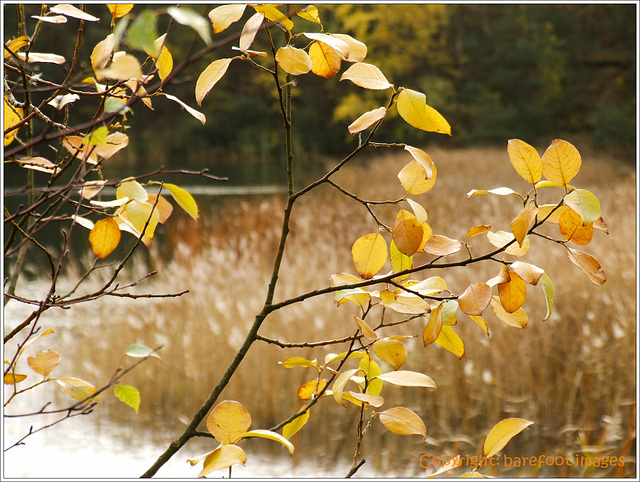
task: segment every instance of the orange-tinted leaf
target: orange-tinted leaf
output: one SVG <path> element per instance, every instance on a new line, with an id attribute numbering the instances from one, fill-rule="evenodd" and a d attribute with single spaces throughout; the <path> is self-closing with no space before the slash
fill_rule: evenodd
<path id="1" fill-rule="evenodd" d="M 361 62 L 354 64 L 344 72 L 339 81 L 346 80 L 351 80 L 356 85 L 365 89 L 378 90 L 382 90 L 392 88 L 394 84 L 390 84 L 382 72 L 374 65 Z"/>
<path id="2" fill-rule="evenodd" d="M 312 61 L 306 51 L 290 46 L 284 46 L 278 50 L 275 57 L 278 64 L 286 73 L 293 75 L 300 75 L 308 73 L 312 67 Z"/>
<path id="3" fill-rule="evenodd" d="M 524 178 L 528 183 L 535 184 L 541 179 L 542 173 L 542 161 L 536 149 L 525 142 L 518 139 L 512 139 L 508 141 L 508 152 L 511 163 L 520 176 Z"/>
<path id="4" fill-rule="evenodd" d="M 519 418 L 509 418 L 499 422 L 494 426 L 486 437 L 483 450 L 486 457 L 491 457 L 498 453 L 513 437 L 535 422 L 533 422 Z"/>
<path id="5" fill-rule="evenodd" d="M 498 290 L 502 307 L 509 313 L 513 313 L 522 306 L 526 298 L 526 284 L 519 275 L 511 271 L 509 273 L 510 277 L 510 281 L 505 283 L 498 284 Z"/>
<path id="6" fill-rule="evenodd" d="M 544 220 L 544 222 L 559 223 L 560 216 L 567 210 L 569 209 L 567 206 L 563 205 L 559 207 L 555 204 L 545 204 L 538 207 L 537 219 L 539 222 Z"/>
<path id="7" fill-rule="evenodd" d="M 379 272 L 386 263 L 388 255 L 387 244 L 383 237 L 378 233 L 373 233 L 361 237 L 356 241 L 352 247 L 352 256 L 356 270 L 363 279 L 369 279 Z"/>
<path id="8" fill-rule="evenodd" d="M 492 226 L 489 224 L 483 224 L 485 225 L 481 225 L 475 226 L 469 229 L 466 236 L 467 239 L 477 235 L 482 234 L 490 230 Z"/>
<path id="9" fill-rule="evenodd" d="M 580 215 L 571 209 L 567 209 L 561 216 L 559 222 L 559 228 L 561 233 L 564 238 L 578 245 L 587 245 L 592 240 L 594 232 L 593 224 L 589 224 L 584 226 Z"/>
<path id="10" fill-rule="evenodd" d="M 309 49 L 309 56 L 312 61 L 312 72 L 317 75 L 324 78 L 329 79 L 340 70 L 341 62 L 342 58 L 337 51 L 325 43 L 316 41 L 312 43 Z"/>
<path id="11" fill-rule="evenodd" d="M 424 247 L 429 239 L 433 236 L 433 232 L 430 226 L 429 226 L 426 222 L 421 225 L 423 230 L 423 237 L 419 248 L 417 252 L 421 253 L 424 252 Z"/>
<path id="12" fill-rule="evenodd" d="M 433 235 L 426 243 L 423 248 L 423 252 L 436 256 L 445 256 L 453 254 L 457 252 L 462 248 L 462 244 L 460 241 L 452 239 L 442 235 Z"/>
<path id="13" fill-rule="evenodd" d="M 421 243 L 423 235 L 423 230 L 420 224 L 418 224 L 415 216 L 409 212 L 401 209 L 397 214 L 393 229 L 393 239 L 399 251 L 407 256 L 412 256 L 417 250 Z"/>
<path id="14" fill-rule="evenodd" d="M 93 252 L 98 258 L 103 259 L 113 252 L 118 245 L 121 238 L 121 232 L 118 224 L 113 218 L 103 218 L 95 223 L 95 224 L 89 235 L 89 239 Z"/>
<path id="15" fill-rule="evenodd" d="M 228 444 L 233 443 L 247 431 L 251 425 L 252 419 L 250 414 L 243 405 L 238 402 L 226 400 L 219 403 L 211 412 L 206 423 L 208 431 L 222 444 Z"/>
<path id="16" fill-rule="evenodd" d="M 320 383 L 316 379 L 311 381 L 307 382 L 300 386 L 297 392 L 298 398 L 302 400 L 309 400 L 313 395 L 317 396 L 318 393 L 325 388 L 327 384 L 326 380 L 320 380 Z"/>
<path id="17" fill-rule="evenodd" d="M 460 309 L 465 313 L 469 315 L 481 315 L 486 307 L 489 305 L 492 295 L 492 290 L 486 283 L 477 283 L 467 287 L 463 294 L 459 296 L 458 300 Z"/>
<path id="18" fill-rule="evenodd" d="M 159 213 L 159 217 L 158 222 L 164 225 L 172 213 L 174 207 L 163 196 L 155 194 L 148 194 L 148 201 L 151 205 L 155 205 Z"/>
<path id="19" fill-rule="evenodd" d="M 30 367 L 37 373 L 44 376 L 48 376 L 51 372 L 59 363 L 61 358 L 59 354 L 52 350 L 40 350 L 35 357 L 28 357 L 27 361 Z"/>
<path id="20" fill-rule="evenodd" d="M 4 384 L 9 385 L 13 385 L 19 383 L 23 381 L 27 378 L 27 375 L 21 374 L 15 374 L 8 372 L 4 377 Z"/>
<path id="21" fill-rule="evenodd" d="M 431 310 L 429 320 L 423 332 L 423 343 L 425 347 L 432 343 L 437 339 L 439 335 L 443 325 L 442 310 L 443 305 L 441 302 L 437 307 Z"/>
<path id="22" fill-rule="evenodd" d="M 379 416 L 380 421 L 387 429 L 393 433 L 403 435 L 420 435 L 424 438 L 426 438 L 427 432 L 424 423 L 420 417 L 408 408 L 398 406 L 386 410 L 380 413 Z"/>
<path id="23" fill-rule="evenodd" d="M 114 18 L 120 18 L 124 16 L 131 11 L 135 4 L 106 4 L 107 7 L 111 13 Z"/>
<path id="24" fill-rule="evenodd" d="M 508 313 L 503 307 L 498 296 L 493 296 L 491 302 L 491 308 L 495 315 L 501 320 L 508 325 L 517 328 L 525 328 L 528 321 L 528 316 L 522 307 L 512 313 Z"/>
<path id="25" fill-rule="evenodd" d="M 592 283 L 600 285 L 604 284 L 606 280 L 605 274 L 599 262 L 592 256 L 585 252 L 576 249 L 568 248 L 569 259 L 585 273 Z"/>
<path id="26" fill-rule="evenodd" d="M 566 186 L 580 170 L 581 164 L 581 157 L 577 149 L 567 141 L 555 139 L 547 149 L 542 157 L 543 167 L 542 173 L 546 179 L 555 184 L 562 186 Z"/>
<path id="27" fill-rule="evenodd" d="M 533 202 L 529 202 L 511 223 L 511 228 L 516 240 L 521 248 L 522 247 L 524 240 L 527 235 L 529 229 L 532 225 L 536 218 L 537 208 Z"/>

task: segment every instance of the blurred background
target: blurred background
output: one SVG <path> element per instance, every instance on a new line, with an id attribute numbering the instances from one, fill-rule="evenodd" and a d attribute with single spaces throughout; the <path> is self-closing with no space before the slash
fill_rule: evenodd
<path id="1" fill-rule="evenodd" d="M 428 441 L 391 434 L 376 421 L 364 439 L 363 456 L 368 460 L 358 476 L 424 476 L 419 456 L 479 455 L 487 431 L 503 417 L 520 417 L 536 422 L 504 449 L 510 456 L 625 456 L 625 465 L 601 467 L 551 466 L 484 470 L 488 475 L 570 477 L 635 476 L 636 350 L 636 5 L 319 5 L 325 32 L 348 33 L 368 46 L 367 62 L 378 65 L 392 83 L 427 93 L 427 103 L 443 114 L 453 128 L 453 137 L 419 132 L 391 114 L 378 133 L 379 141 L 404 142 L 423 148 L 437 165 L 438 179 L 433 190 L 416 198 L 427 210 L 434 233 L 460 239 L 472 225 L 489 223 L 504 231 L 520 209 L 515 199 L 487 196 L 465 197 L 469 190 L 508 186 L 524 194 L 529 188 L 508 163 L 506 140 L 517 137 L 535 146 L 540 154 L 556 137 L 570 141 L 582 153 L 583 167 L 573 183 L 597 195 L 611 234 L 597 233 L 585 250 L 597 258 L 608 276 L 604 286 L 594 286 L 568 259 L 563 248 L 536 241 L 525 260 L 544 268 L 555 285 L 557 299 L 552 318 L 542 322 L 546 310 L 540 287 L 530 287 L 526 307 L 530 322 L 525 330 L 512 329 L 487 312 L 490 337 L 461 313 L 457 329 L 467 348 L 462 360 L 436 346 L 413 345 L 405 367 L 430 374 L 438 390 L 384 387 L 385 408 L 401 404 L 419 413 L 427 425 Z M 281 121 L 269 80 L 241 62 L 235 62 L 199 108 L 208 117 L 205 127 L 173 103 L 154 98 L 154 111 L 138 104 L 129 118 L 130 145 L 103 166 L 105 178 L 143 174 L 159 167 L 200 170 L 204 167 L 230 181 L 191 187 L 201 210 L 197 223 L 176 209 L 167 225 L 159 227 L 150 250 L 142 249 L 123 276 L 134 281 L 156 268 L 159 274 L 133 289 L 140 293 L 190 292 L 178 299 L 100 301 L 61 312 L 48 311 L 40 323 L 55 330 L 38 348 L 56 349 L 64 358 L 54 375 L 79 377 L 99 384 L 108 381 L 128 344 L 165 345 L 159 360 L 150 360 L 125 379 L 141 390 L 142 404 L 138 415 L 111 396 L 104 396 L 93 415 L 70 421 L 29 438 L 27 444 L 5 453 L 5 476 L 139 476 L 183 429 L 225 369 L 264 300 L 285 200 L 277 191 L 285 182 Z M 363 208 L 327 187 L 315 191 L 296 205 L 291 235 L 277 296 L 279 300 L 329 285 L 333 272 L 354 272 L 350 252 L 352 243 L 375 226 Z M 363 112 L 386 104 L 388 94 L 365 91 L 336 77 L 328 81 L 309 74 L 298 79 L 294 95 L 294 140 L 299 186 L 327 170 L 355 147 L 346 127 Z M 249 456 L 246 469 L 234 468 L 234 476 L 345 476 L 352 461 L 358 410 L 355 406 L 340 407 L 328 398 L 314 407 L 309 423 L 295 438 L 296 454 L 291 459 L 272 441 L 251 440 L 242 444 Z M 327 352 L 344 351 L 346 345 L 290 351 L 262 343 L 254 348 L 221 398 L 241 401 L 253 416 L 253 428 L 270 428 L 299 408 L 295 390 L 313 375 L 300 368 L 288 370 L 277 363 L 293 355 L 322 360 Z M 271 315 L 260 334 L 286 342 L 319 341 L 353 334 L 353 306 L 336 307 L 330 295 L 295 305 Z M 404 193 L 395 175 L 410 160 L 405 152 L 371 151 L 341 170 L 335 181 L 366 199 L 395 199 Z M 235 40 L 196 62 L 164 90 L 196 108 L 193 86 L 200 72 L 213 60 L 234 55 Z M 60 291 L 70 290 L 92 261 L 85 231 L 75 230 L 71 262 L 60 278 Z M 198 474 L 185 460 L 215 448 L 210 440 L 190 442 L 158 475 L 188 477 Z M 88 10 L 103 21 L 86 29 L 80 57 L 89 76 L 91 48 L 111 31 L 105 5 L 89 5 Z M 49 27 L 42 31 L 39 50 L 72 56 L 71 24 Z M 494 265 L 441 273 L 454 293 L 496 275 Z M 50 286 L 38 273 L 43 260 L 32 256 L 17 292 L 38 299 Z M 194 37 L 191 29 L 175 25 L 166 42 L 177 64 Z M 69 397 L 49 383 L 20 407 L 37 409 L 44 398 L 65 405 Z M 14 326 L 32 310 L 12 301 L 5 307 L 5 328 Z M 5 192 L 24 186 L 24 170 L 6 165 Z M 5 436 L 10 443 L 34 421 L 17 419 L 5 424 Z M 15 6 L 4 5 L 5 41 L 15 29 Z M 418 319 L 397 333 L 419 335 L 425 324 Z M 61 225 L 43 234 L 52 246 L 59 244 Z M 75 116 L 92 115 L 95 105 L 77 102 Z M 166 5 L 136 5 L 134 12 L 166 9 Z M 318 32 L 317 25 L 295 18 L 299 27 Z M 96 273 L 86 288 L 99 286 L 105 273 Z M 250 194 L 254 186 L 274 188 L 272 193 Z M 265 38 L 259 34 L 254 50 L 267 50 Z M 27 5 L 28 16 L 39 14 L 39 6 Z M 16 196 L 4 200 L 10 207 L 22 201 Z M 212 6 L 191 5 L 206 15 Z M 186 187 L 192 179 L 175 180 Z M 488 247 L 478 238 L 477 250 Z M 390 222 L 392 213 L 379 211 Z"/>

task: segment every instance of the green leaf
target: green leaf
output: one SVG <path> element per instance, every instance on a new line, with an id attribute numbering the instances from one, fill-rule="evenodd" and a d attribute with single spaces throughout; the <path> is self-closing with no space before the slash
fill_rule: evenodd
<path id="1" fill-rule="evenodd" d="M 127 385 L 122 386 L 118 386 L 114 388 L 114 393 L 117 398 L 125 404 L 133 408 L 137 415 L 141 400 L 140 393 L 135 387 Z"/>
<path id="2" fill-rule="evenodd" d="M 294 435 L 306 424 L 308 420 L 310 415 L 310 411 L 308 410 L 298 417 L 287 424 L 283 428 L 283 435 L 286 439 L 290 439 Z"/>
<path id="3" fill-rule="evenodd" d="M 485 439 L 484 448 L 484 455 L 488 458 L 493 456 L 501 450 L 510 440 L 513 437 L 529 426 L 533 424 L 534 422 L 519 418 L 508 418 L 497 423 L 491 430 Z"/>
<path id="4" fill-rule="evenodd" d="M 96 146 L 98 145 L 102 145 L 106 144 L 107 140 L 108 132 L 108 127 L 102 126 L 93 131 L 92 135 L 83 137 L 83 145 L 87 144 Z"/>
<path id="5" fill-rule="evenodd" d="M 169 190 L 175 200 L 181 208 L 185 210 L 195 221 L 198 217 L 198 207 L 196 203 L 194 198 L 185 190 L 173 184 L 166 183 L 162 185 Z"/>
<path id="6" fill-rule="evenodd" d="M 125 350 L 124 354 L 128 356 L 133 357 L 142 358 L 150 356 L 160 359 L 162 358 L 159 355 L 151 349 L 143 345 L 139 344 L 132 344 Z"/>
<path id="7" fill-rule="evenodd" d="M 136 49 L 144 51 L 152 57 L 157 57 L 158 53 L 155 43 L 156 38 L 158 37 L 156 24 L 158 16 L 151 10 L 143 10 L 133 22 L 129 28 L 127 34 L 127 43 L 132 49 Z"/>
<path id="8" fill-rule="evenodd" d="M 591 224 L 600 218 L 601 214 L 601 209 L 600 204 L 596 196 L 588 190 L 582 189 L 576 189 L 565 196 L 564 203 L 581 216 L 583 225 L 587 225 Z"/>
<path id="9" fill-rule="evenodd" d="M 75 399 L 81 401 L 85 400 L 95 394 L 97 390 L 93 385 L 81 379 L 70 377 L 64 377 L 55 380 L 64 390 L 68 394 Z M 92 399 L 97 403 L 97 396 Z"/>
<path id="10" fill-rule="evenodd" d="M 199 36 L 203 39 L 209 47 L 212 43 L 209 27 L 210 23 L 197 13 L 190 9 L 182 7 L 181 8 L 173 7 L 169 7 L 166 12 L 177 22 L 183 25 L 190 27 L 197 32 Z"/>

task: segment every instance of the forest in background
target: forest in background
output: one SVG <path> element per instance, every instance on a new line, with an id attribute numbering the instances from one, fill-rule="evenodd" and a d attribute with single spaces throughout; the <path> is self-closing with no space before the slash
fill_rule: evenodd
<path id="1" fill-rule="evenodd" d="M 534 145 L 546 146 L 554 138 L 570 139 L 574 144 L 586 144 L 634 159 L 636 124 L 636 6 L 631 4 L 535 4 L 487 5 L 483 4 L 367 5 L 319 5 L 326 33 L 341 30 L 368 45 L 367 61 L 381 67 L 393 84 L 410 86 L 427 93 L 427 100 L 455 126 L 452 138 L 439 138 L 414 130 L 404 123 L 386 122 L 380 130 L 383 135 L 401 137 L 411 144 L 456 147 L 504 144 L 509 138 L 526 138 Z M 175 103 L 155 102 L 153 111 L 138 102 L 128 120 L 136 132 L 127 151 L 112 160 L 114 166 L 125 164 L 142 172 L 151 166 L 207 168 L 222 175 L 237 174 L 237 164 L 246 166 L 239 178 L 230 181 L 242 184 L 280 181 L 271 174 L 282 162 L 282 140 L 279 136 L 279 112 L 266 76 L 248 76 L 248 67 L 239 61 L 230 66 L 229 71 L 199 109 L 208 117 L 204 128 L 194 117 L 180 113 Z M 310 168 L 323 156 L 342 155 L 353 142 L 346 127 L 363 112 L 381 105 L 380 93 L 338 84 L 339 74 L 330 83 L 311 75 L 296 79 L 294 110 L 298 162 Z M 195 107 L 194 86 L 198 74 L 214 59 L 230 56 L 239 34 L 240 22 L 229 30 L 229 40 L 188 68 L 164 90 Z M 192 46 L 194 33 L 188 27 L 173 25 L 166 42 L 177 64 Z M 52 52 L 71 57 L 74 43 L 68 39 L 69 28 L 46 28 L 39 36 L 46 36 Z M 80 59 L 88 59 L 92 48 L 112 30 L 106 22 L 86 30 Z M 5 41 L 14 36 L 16 5 L 4 5 Z M 143 10 L 161 11 L 169 5 L 137 4 L 131 14 L 139 15 Z M 258 35 L 254 50 L 269 50 L 265 35 Z M 326 119 L 328 127 L 321 131 L 311 127 L 319 115 Z M 105 5 L 87 5 L 88 13 L 104 14 Z M 189 5 L 206 17 L 211 5 Z M 27 15 L 39 15 L 40 5 L 27 5 Z M 319 26 L 298 18 L 294 21 L 308 24 L 308 31 L 317 31 Z M 92 112 L 95 107 L 77 103 L 72 107 Z M 159 17 L 158 32 L 165 28 L 163 17 Z M 88 62 L 83 67 L 88 77 L 92 69 Z M 43 65 L 42 70 L 62 67 Z M 201 39 L 195 50 L 205 46 Z"/>

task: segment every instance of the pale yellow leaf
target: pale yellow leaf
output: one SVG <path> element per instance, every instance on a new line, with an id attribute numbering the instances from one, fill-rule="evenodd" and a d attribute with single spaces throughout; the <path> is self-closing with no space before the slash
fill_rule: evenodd
<path id="1" fill-rule="evenodd" d="M 56 54 L 47 53 L 29 52 L 28 55 L 22 52 L 17 52 L 15 55 L 21 60 L 25 62 L 34 63 L 51 63 L 60 65 L 64 64 L 66 60 L 63 56 Z"/>
<path id="2" fill-rule="evenodd" d="M 213 87 L 224 75 L 233 59 L 231 58 L 225 58 L 213 61 L 200 75 L 196 83 L 195 92 L 196 100 L 198 105 L 201 106 L 202 101 L 207 94 Z"/>
<path id="3" fill-rule="evenodd" d="M 62 15 L 44 16 L 38 16 L 34 15 L 30 17 L 33 18 L 43 22 L 54 24 L 60 24 L 68 22 L 66 17 Z"/>
<path id="4" fill-rule="evenodd" d="M 489 231 L 487 233 L 487 238 L 492 245 L 498 248 L 502 248 L 508 245 L 505 249 L 505 253 L 519 257 L 525 256 L 530 246 L 530 242 L 527 235 L 525 237 L 521 247 L 518 247 L 515 236 L 511 233 L 500 230 L 495 232 Z"/>
<path id="5" fill-rule="evenodd" d="M 101 20 L 99 18 L 89 14 L 69 4 L 59 4 L 51 7 L 50 11 L 59 14 L 87 21 L 95 22 L 99 22 Z"/>
<path id="6" fill-rule="evenodd" d="M 411 207 L 414 213 L 416 220 L 417 225 L 421 225 L 427 221 L 428 216 L 425 208 L 421 205 L 415 201 L 407 197 L 406 201 Z"/>
<path id="7" fill-rule="evenodd" d="M 203 477 L 215 471 L 228 468 L 237 463 L 244 465 L 247 459 L 246 453 L 239 446 L 231 444 L 219 446 L 206 457 L 203 464 L 203 468 L 197 477 Z"/>
<path id="8" fill-rule="evenodd" d="M 374 407 L 379 407 L 383 405 L 384 401 L 383 397 L 359 392 L 350 391 L 346 392 L 343 392 L 343 399 L 349 401 L 357 406 L 361 406 L 364 404 L 365 408 Z"/>
<path id="9" fill-rule="evenodd" d="M 561 216 L 565 211 L 569 209 L 566 205 L 559 206 L 555 204 L 545 204 L 538 207 L 537 220 L 540 222 L 544 220 L 544 222 L 549 222 L 558 224 Z"/>
<path id="10" fill-rule="evenodd" d="M 554 302 L 554 290 L 553 285 L 550 279 L 545 272 L 541 277 L 541 284 L 545 298 L 547 310 L 544 320 L 548 320 L 551 315 Z"/>
<path id="11" fill-rule="evenodd" d="M 429 320 L 423 331 L 423 343 L 425 347 L 432 343 L 437 339 L 439 335 L 443 325 L 442 310 L 443 305 L 441 302 L 437 307 L 432 309 L 430 313 Z"/>
<path id="12" fill-rule="evenodd" d="M 249 431 L 242 434 L 241 438 L 249 438 L 256 437 L 268 439 L 276 441 L 280 443 L 289 450 L 291 456 L 294 452 L 294 446 L 291 442 L 281 435 L 275 432 L 269 430 L 259 429 L 255 430 Z"/>
<path id="13" fill-rule="evenodd" d="M 99 72 L 105 67 L 113 54 L 116 41 L 115 34 L 111 33 L 105 39 L 96 44 L 91 54 L 90 58 L 92 67 L 97 76 L 99 76 Z"/>
<path id="14" fill-rule="evenodd" d="M 543 167 L 542 173 L 546 179 L 555 184 L 562 186 L 566 186 L 580 170 L 581 164 L 581 157 L 577 149 L 567 141 L 555 139 L 547 149 L 542 157 Z"/>
<path id="15" fill-rule="evenodd" d="M 385 117 L 387 110 L 385 107 L 380 107 L 380 108 L 369 111 L 363 114 L 351 124 L 348 127 L 348 129 L 351 134 L 355 134 L 365 130 L 377 122 Z"/>
<path id="16" fill-rule="evenodd" d="M 174 96 L 165 93 L 163 94 L 166 98 L 171 100 L 179 104 L 191 115 L 200 121 L 204 125 L 206 122 L 206 116 L 198 111 L 192 108 L 183 102 L 178 98 Z"/>
<path id="17" fill-rule="evenodd" d="M 582 189 L 576 189 L 565 196 L 564 203 L 574 211 L 580 215 L 582 222 L 585 226 L 593 223 L 601 217 L 601 209 L 600 204 L 596 196 L 588 190 Z"/>
<path id="18" fill-rule="evenodd" d="M 386 290 L 380 293 L 382 301 L 382 305 L 399 313 L 408 314 L 423 314 L 430 311 L 430 306 L 426 301 L 415 295 L 406 292 L 394 293 Z"/>
<path id="19" fill-rule="evenodd" d="M 209 12 L 208 16 L 212 24 L 215 35 L 227 29 L 232 24 L 241 19 L 247 5 L 235 4 L 231 4 L 229 5 L 224 5 L 214 8 Z"/>
<path id="20" fill-rule="evenodd" d="M 332 34 L 332 37 L 336 38 L 345 42 L 349 47 L 349 53 L 345 60 L 349 62 L 363 62 L 367 55 L 367 48 L 365 44 L 346 34 Z"/>
<path id="21" fill-rule="evenodd" d="M 423 252 L 436 256 L 445 256 L 453 254 L 457 252 L 462 248 L 462 244 L 460 241 L 452 239 L 442 235 L 433 235 L 426 243 L 423 248 Z"/>
<path id="22" fill-rule="evenodd" d="M 387 429 L 393 433 L 403 435 L 420 435 L 424 438 L 426 438 L 427 434 L 426 428 L 421 418 L 414 412 L 407 408 L 398 406 L 386 410 L 380 413 L 379 416 L 380 421 Z"/>
<path id="23" fill-rule="evenodd" d="M 311 40 L 314 40 L 323 44 L 329 47 L 336 52 L 341 60 L 345 60 L 349 57 L 350 49 L 349 44 L 333 35 L 321 33 L 304 33 L 304 35 Z"/>
<path id="24" fill-rule="evenodd" d="M 429 155 L 428 155 L 422 150 L 418 148 L 409 145 L 405 145 L 403 149 L 410 153 L 413 158 L 423 166 L 427 174 L 427 179 L 431 179 L 433 175 L 432 171 L 433 167 L 435 167 Z"/>
<path id="25" fill-rule="evenodd" d="M 147 201 L 148 195 L 146 191 L 143 186 L 136 181 L 132 179 L 124 179 L 116 189 L 116 199 L 124 199 L 122 198 L 134 199 L 143 202 Z"/>
<path id="26" fill-rule="evenodd" d="M 143 236 L 152 239 L 160 217 L 158 210 L 151 204 L 147 202 L 143 202 L 133 199 L 124 206 L 129 221 L 138 232 L 143 233 Z"/>
<path id="27" fill-rule="evenodd" d="M 51 174 L 55 173 L 59 170 L 56 165 L 50 161 L 42 157 L 27 157 L 23 158 L 18 158 L 13 161 L 18 164 L 27 169 L 34 170 Z"/>
<path id="28" fill-rule="evenodd" d="M 501 304 L 499 297 L 493 296 L 490 304 L 493 312 L 501 321 L 510 326 L 517 328 L 525 328 L 528 321 L 527 315 L 523 308 L 518 308 L 514 313 L 508 313 Z"/>
<path id="29" fill-rule="evenodd" d="M 530 228 L 536 219 L 537 208 L 533 201 L 529 202 L 511 222 L 511 228 L 519 247 L 522 247 L 524 240 L 526 237 Z"/>
<path id="30" fill-rule="evenodd" d="M 312 67 L 312 62 L 307 52 L 301 49 L 290 46 L 283 46 L 277 52 L 275 58 L 281 68 L 290 75 L 300 75 L 308 73 Z"/>
<path id="31" fill-rule="evenodd" d="M 501 187 L 488 190 L 479 190 L 473 189 L 466 194 L 468 198 L 472 197 L 476 195 L 485 194 L 489 193 L 502 196 L 511 195 L 516 195 L 521 196 L 517 192 L 510 188 L 506 187 Z"/>
<path id="32" fill-rule="evenodd" d="M 525 262 L 517 261 L 512 263 L 510 267 L 511 270 L 519 275 L 522 279 L 530 284 L 535 286 L 544 272 L 542 269 L 532 264 L 527 263 Z"/>
<path id="33" fill-rule="evenodd" d="M 364 336 L 370 340 L 375 340 L 378 338 L 376 334 L 369 326 L 365 321 L 358 317 L 354 315 L 354 319 L 360 330 Z"/>
<path id="34" fill-rule="evenodd" d="M 247 431 L 251 425 L 252 419 L 250 414 L 243 405 L 236 401 L 226 400 L 219 403 L 211 412 L 206 422 L 207 429 L 221 444 L 229 444 L 233 443 Z"/>
<path id="35" fill-rule="evenodd" d="M 81 401 L 85 400 L 95 394 L 97 390 L 93 385 L 81 379 L 70 377 L 64 377 L 55 380 L 63 388 L 66 393 L 75 399 Z M 93 401 L 97 401 L 97 397 L 93 397 Z"/>
<path id="36" fill-rule="evenodd" d="M 255 14 L 251 16 L 245 24 L 242 30 L 239 45 L 240 50 L 246 50 L 250 48 L 253 43 L 257 34 L 261 27 L 264 20 L 264 14 L 260 12 L 256 12 Z"/>
<path id="37" fill-rule="evenodd" d="M 436 388 L 435 382 L 427 375 L 418 372 L 403 370 L 395 370 L 397 371 L 379 374 L 376 378 L 395 385 L 400 386 L 413 387 Z"/>
<path id="38" fill-rule="evenodd" d="M 118 223 L 113 218 L 103 218 L 96 222 L 89 235 L 89 240 L 93 252 L 98 258 L 103 259 L 113 252 L 120 242 L 121 234 Z"/>
<path id="39" fill-rule="evenodd" d="M 433 108 L 426 104 L 426 96 L 422 93 L 408 89 L 403 89 L 398 96 L 397 103 L 398 111 L 401 117 L 409 124 L 418 129 L 451 135 L 451 128 L 449 124 L 443 116 Z"/>
<path id="40" fill-rule="evenodd" d="M 436 167 L 434 163 L 430 163 L 430 171 L 420 162 L 414 159 L 404 166 L 402 170 L 398 173 L 398 177 L 403 187 L 408 194 L 418 195 L 429 191 L 435 184 L 437 173 Z"/>
<path id="41" fill-rule="evenodd" d="M 99 74 L 102 77 L 117 80 L 126 80 L 133 79 L 141 81 L 143 80 L 143 76 L 140 63 L 137 58 L 130 54 L 120 55 L 114 56 L 113 60 L 106 69 L 101 70 Z"/>
<path id="42" fill-rule="evenodd" d="M 542 161 L 538 153 L 535 148 L 523 141 L 518 139 L 512 139 L 508 141 L 508 152 L 511 163 L 518 174 L 531 184 L 535 184 L 541 179 L 542 173 Z"/>
<path id="43" fill-rule="evenodd" d="M 497 423 L 490 431 L 485 440 L 483 449 L 484 455 L 488 458 L 493 456 L 505 447 L 508 442 L 516 435 L 521 432 L 526 428 L 534 423 L 534 422 L 519 418 L 508 418 Z"/>
<path id="44" fill-rule="evenodd" d="M 355 368 L 346 371 L 340 374 L 336 379 L 332 387 L 332 393 L 334 398 L 339 405 L 344 406 L 343 398 L 342 395 L 346 384 L 359 370 L 359 368 Z"/>
<path id="45" fill-rule="evenodd" d="M 394 84 L 390 84 L 382 72 L 375 65 L 360 62 L 354 64 L 344 72 L 339 81 L 346 80 L 350 80 L 356 85 L 365 89 L 378 90 L 382 90 L 392 88 Z"/>

